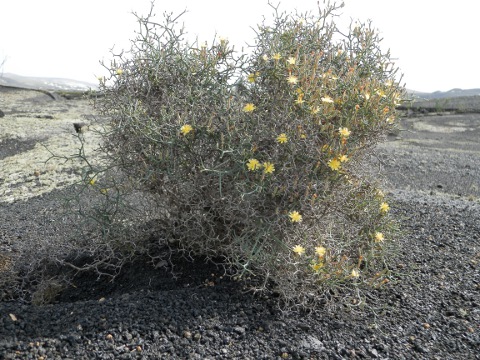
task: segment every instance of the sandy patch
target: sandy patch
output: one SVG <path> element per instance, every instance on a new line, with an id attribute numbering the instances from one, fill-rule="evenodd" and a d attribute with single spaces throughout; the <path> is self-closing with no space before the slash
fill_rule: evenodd
<path id="1" fill-rule="evenodd" d="M 78 153 L 82 143 L 75 131 L 73 123 L 80 122 L 89 122 L 95 115 L 94 109 L 89 100 L 83 99 L 79 100 L 53 99 L 45 94 L 33 91 L 21 90 L 2 91 L 0 107 L 6 115 L 0 121 L 0 202 L 10 202 L 28 199 L 82 180 L 82 169 L 85 165 L 78 159 L 65 161 Z M 83 134 L 85 154 L 93 159 L 94 150 L 100 144 L 100 136 L 92 129 Z M 20 145 L 28 143 L 27 151 Z"/>

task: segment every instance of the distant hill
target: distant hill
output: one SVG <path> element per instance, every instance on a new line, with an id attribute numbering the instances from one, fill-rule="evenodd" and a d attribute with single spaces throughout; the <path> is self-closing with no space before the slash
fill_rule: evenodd
<path id="1" fill-rule="evenodd" d="M 413 101 L 400 107 L 402 109 L 422 108 L 431 111 L 442 109 L 448 111 L 455 110 L 467 112 L 480 112 L 480 88 L 467 90 L 456 88 L 445 92 L 437 91 L 432 93 L 428 93 L 411 90 L 406 90 Z M 83 92 L 91 90 L 99 90 L 96 84 L 69 79 L 59 78 L 37 77 L 29 77 L 8 73 L 0 74 L 0 86 L 7 86 L 57 92 L 65 91 L 70 92 Z"/>
<path id="2" fill-rule="evenodd" d="M 0 86 L 6 86 L 33 89 L 51 91 L 80 91 L 97 90 L 97 85 L 90 83 L 70 79 L 41 77 L 29 77 L 8 73 L 0 74 Z"/>
<path id="3" fill-rule="evenodd" d="M 430 93 L 420 92 L 412 90 L 407 90 L 407 93 L 411 94 L 414 98 L 417 101 L 435 99 L 455 98 L 459 97 L 480 96 L 480 88 L 472 89 L 468 89 L 464 90 L 464 89 L 455 88 L 444 92 L 438 91 Z"/>

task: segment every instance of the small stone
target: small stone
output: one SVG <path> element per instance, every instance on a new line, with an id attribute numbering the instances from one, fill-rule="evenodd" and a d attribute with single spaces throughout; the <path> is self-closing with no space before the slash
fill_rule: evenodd
<path id="1" fill-rule="evenodd" d="M 111 334 L 107 334 L 105 338 L 110 341 L 111 340 L 113 340 L 113 335 Z"/>
<path id="2" fill-rule="evenodd" d="M 421 353 L 427 353 L 430 351 L 427 348 L 419 344 L 415 344 L 413 347 L 414 350 Z"/>
<path id="3" fill-rule="evenodd" d="M 425 329 L 428 329 L 432 326 L 430 324 L 426 323 L 424 323 L 423 326 Z"/>
<path id="4" fill-rule="evenodd" d="M 245 334 L 245 330 L 246 332 L 245 328 L 241 327 L 236 327 L 233 329 L 237 334 L 241 335 Z"/>
<path id="5" fill-rule="evenodd" d="M 85 132 L 88 128 L 87 124 L 82 122 L 78 123 L 73 123 L 74 128 L 76 132 L 77 133 L 81 133 Z"/>
<path id="6" fill-rule="evenodd" d="M 10 313 L 9 315 L 12 321 L 16 322 L 17 321 L 17 317 L 13 314 Z"/>
<path id="7" fill-rule="evenodd" d="M 191 339 L 192 337 L 192 335 L 190 331 L 186 330 L 183 333 L 183 337 L 187 339 Z"/>
<path id="8" fill-rule="evenodd" d="M 372 348 L 371 350 L 370 348 L 367 350 L 370 355 L 374 358 L 378 358 L 379 356 L 378 352 L 377 351 L 377 350 Z"/>

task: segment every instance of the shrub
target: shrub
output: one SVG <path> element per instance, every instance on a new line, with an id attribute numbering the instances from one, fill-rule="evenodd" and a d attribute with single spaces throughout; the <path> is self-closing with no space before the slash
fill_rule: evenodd
<path id="1" fill-rule="evenodd" d="M 281 13 L 275 7 L 273 22 L 261 24 L 256 31 L 255 43 L 248 53 L 238 54 L 226 39 L 221 38 L 210 44 L 190 43 L 184 40 L 184 30 L 176 25 L 177 18 L 166 15 L 162 24 L 155 23 L 150 16 L 138 18 L 141 28 L 128 53 L 117 54 L 107 67 L 110 77 L 101 81 L 102 97 L 97 99 L 96 108 L 111 120 L 103 136 L 102 153 L 107 157 L 109 166 L 124 175 L 128 188 L 146 191 L 154 196 L 157 210 L 150 210 L 150 225 L 162 230 L 168 245 L 190 254 L 199 254 L 218 259 L 235 269 L 237 278 L 255 277 L 265 280 L 257 285 L 263 290 L 269 280 L 285 303 L 308 307 L 324 300 L 338 289 L 363 284 L 377 285 L 388 280 L 384 258 L 392 237 L 388 206 L 374 181 L 367 176 L 362 160 L 394 125 L 395 109 L 405 92 L 395 79 L 397 70 L 391 62 L 389 54 L 381 51 L 379 37 L 369 24 L 352 24 L 346 32 L 339 31 L 332 19 L 339 6 L 327 4 L 317 15 L 305 14 L 293 16 Z"/>

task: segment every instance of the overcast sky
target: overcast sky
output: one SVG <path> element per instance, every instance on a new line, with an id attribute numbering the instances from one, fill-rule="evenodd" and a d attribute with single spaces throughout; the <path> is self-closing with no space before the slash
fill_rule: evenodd
<path id="1" fill-rule="evenodd" d="M 116 49 L 128 48 L 137 26 L 135 18 L 131 13 L 146 14 L 150 8 L 151 0 L 0 0 L 0 61 L 6 58 L 3 71 L 20 75 L 58 77 L 68 78 L 96 83 L 97 76 L 105 75 L 99 63 L 100 59 L 111 59 L 109 51 L 114 45 Z M 344 0 L 341 19 L 347 22 L 352 18 L 364 21 L 370 19 L 383 37 L 382 47 L 389 50 L 404 75 L 403 81 L 409 89 L 428 92 L 449 90 L 453 88 L 480 88 L 480 55 L 478 18 L 480 3 L 476 0 Z M 198 34 L 200 40 L 210 40 L 215 33 L 237 44 L 251 43 L 254 34 L 250 27 L 260 23 L 264 14 L 269 19 L 272 11 L 265 0 L 156 0 L 155 13 L 160 15 L 165 11 L 177 13 L 187 8 L 189 12 L 182 18 L 189 34 Z M 296 9 L 303 11 L 317 9 L 317 0 L 280 0 L 280 9 L 290 12 Z M 278 0 L 272 2 L 278 5 Z"/>

